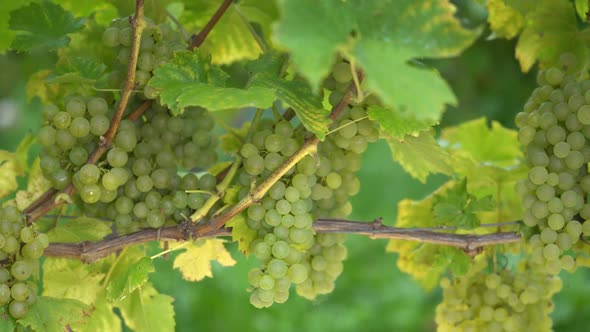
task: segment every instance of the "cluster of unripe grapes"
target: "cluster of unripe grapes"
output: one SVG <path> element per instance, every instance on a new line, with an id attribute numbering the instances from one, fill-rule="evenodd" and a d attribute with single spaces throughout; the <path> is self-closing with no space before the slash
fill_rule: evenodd
<path id="1" fill-rule="evenodd" d="M 579 74 L 575 72 L 575 57 L 570 54 L 563 54 L 560 60 L 559 66 L 540 71 L 538 77 L 539 87 L 534 91 L 524 107 L 524 111 L 516 115 L 516 123 L 519 128 L 518 139 L 524 147 L 527 164 L 530 168 L 528 178 L 517 184 L 517 191 L 521 196 L 524 209 L 523 223 L 533 231 L 529 241 L 531 245 L 531 262 L 551 274 L 557 274 L 562 269 L 573 271 L 577 264 L 571 253 L 571 249 L 581 245 L 580 237 L 590 235 L 590 204 L 587 200 L 590 189 L 590 176 L 587 165 L 590 160 L 590 145 L 587 144 L 590 137 L 590 80 L 578 80 Z"/>
<path id="2" fill-rule="evenodd" d="M 452 280 L 445 278 L 441 280 L 441 286 L 443 290 L 443 301 L 437 306 L 436 313 L 437 332 L 481 332 L 552 331 L 552 321 L 549 315 L 553 310 L 553 303 L 551 297 L 561 289 L 562 283 L 560 278 L 540 273 L 535 269 L 531 270 L 519 266 L 519 271 L 503 270 L 499 272 L 488 274 L 481 268 L 486 266 L 476 263 L 467 275 L 456 277 Z"/>
<path id="3" fill-rule="evenodd" d="M 355 105 L 347 108 L 336 121 L 333 132 L 328 135 L 325 141 L 318 143 L 317 155 L 305 157 L 281 179 L 273 185 L 261 203 L 250 207 L 247 212 L 247 222 L 250 228 L 257 231 L 259 236 L 251 245 L 251 251 L 262 263 L 262 267 L 251 271 L 249 281 L 253 289 L 250 302 L 257 307 L 269 307 L 273 302 L 282 303 L 288 299 L 290 284 L 296 284 L 296 291 L 302 296 L 312 299 L 318 295 L 331 292 L 336 279 L 342 271 L 342 262 L 346 255 L 346 249 L 343 244 L 346 236 L 333 234 L 314 234 L 312 227 L 313 221 L 320 217 L 345 218 L 352 212 L 349 197 L 358 192 L 360 185 L 355 173 L 360 167 L 361 156 L 368 144 L 378 139 L 378 130 L 375 124 L 368 119 L 364 105 Z M 294 130 L 289 122 L 282 120 L 275 124 L 265 119 L 259 122 L 251 141 L 242 146 L 240 153 L 244 159 L 243 172 L 237 177 L 243 188 L 240 195 L 245 196 L 251 187 L 252 177 L 257 181 L 265 178 L 298 149 L 303 142 L 303 131 Z M 352 79 L 351 75 L 335 74 L 333 78 L 340 91 L 344 91 Z M 341 101 L 342 95 L 333 104 Z"/>
<path id="4" fill-rule="evenodd" d="M 162 65 L 167 63 L 176 51 L 186 49 L 187 45 L 179 32 L 172 29 L 169 25 L 164 23 L 157 25 L 150 19 L 145 19 L 147 25 L 143 31 L 140 43 L 140 48 L 135 76 L 135 80 L 138 88 L 143 90 L 145 98 L 152 99 L 157 98 L 157 91 L 145 86 L 153 74 L 153 71 Z M 120 85 L 126 72 L 130 57 L 130 47 L 132 43 L 132 29 L 128 18 L 124 17 L 112 21 L 111 25 L 103 32 L 103 45 L 116 49 L 117 53 L 116 59 L 117 61 L 116 69 L 112 74 L 113 81 L 118 87 Z"/>
<path id="5" fill-rule="evenodd" d="M 39 259 L 49 244 L 48 236 L 37 232 L 30 226 L 26 226 L 23 214 L 15 206 L 7 206 L 0 209 L 0 304 L 14 319 L 20 319 L 26 315 L 29 308 L 37 299 L 37 286 L 33 279 L 38 278 Z"/>
<path id="6" fill-rule="evenodd" d="M 107 152 L 105 161 L 101 163 L 84 165 L 74 177 L 74 184 L 80 193 L 86 215 L 104 217 L 114 221 L 119 232 L 132 232 L 144 227 L 159 228 L 167 222 L 173 223 L 184 220 L 202 205 L 207 197 L 203 192 L 215 191 L 216 179 L 210 174 L 205 174 L 200 177 L 190 171 L 182 176 L 177 173 L 180 166 L 190 170 L 195 167 L 207 168 L 217 161 L 216 147 L 218 142 L 212 132 L 215 123 L 207 111 L 197 108 L 189 108 L 183 114 L 176 116 L 169 115 L 166 109 L 154 105 L 145 115 L 134 123 L 125 119 L 121 122 L 113 147 Z M 97 187 L 100 195 L 90 197 L 84 194 L 88 185 Z M 117 139 L 123 133 L 126 138 L 124 147 L 119 144 Z"/>

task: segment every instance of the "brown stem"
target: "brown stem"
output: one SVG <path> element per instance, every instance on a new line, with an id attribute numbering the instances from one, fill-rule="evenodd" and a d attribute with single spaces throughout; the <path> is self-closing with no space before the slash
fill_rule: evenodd
<path id="1" fill-rule="evenodd" d="M 36 209 L 50 199 L 57 193 L 57 189 L 49 189 L 38 198 L 32 203 L 24 210 L 23 209 L 23 213 L 27 214 L 35 209 Z"/>
<path id="2" fill-rule="evenodd" d="M 146 100 L 138 107 L 131 113 L 128 115 L 127 119 L 131 121 L 135 121 L 136 120 L 140 117 L 150 108 L 152 104 L 152 100 Z"/>
<path id="3" fill-rule="evenodd" d="M 385 226 L 378 220 L 371 222 L 365 222 L 329 219 L 320 219 L 313 223 L 313 228 L 316 232 L 329 233 L 341 233 L 362 235 L 372 238 L 380 238 L 412 241 L 457 247 L 461 248 L 467 252 L 472 252 L 484 246 L 500 244 L 515 243 L 521 241 L 521 236 L 515 232 L 507 232 L 478 235 L 470 234 L 455 234 L 438 231 L 431 231 L 420 229 L 409 229 Z M 168 240 L 185 241 L 191 238 L 179 226 L 171 226 L 160 229 L 147 229 L 119 237 L 111 238 L 96 242 L 72 243 L 53 243 L 45 250 L 44 255 L 50 257 L 58 257 L 76 259 L 89 263 L 94 262 L 128 246 L 154 241 Z M 219 229 L 212 231 L 207 231 L 206 227 L 197 227 L 193 234 L 192 238 L 200 238 L 224 236 L 229 236 L 232 232 L 228 229 Z"/>
<path id="4" fill-rule="evenodd" d="M 191 51 L 198 47 L 202 45 L 205 40 L 210 32 L 218 22 L 223 15 L 229 7 L 234 0 L 224 0 L 223 2 L 199 33 L 191 36 L 191 42 L 189 48 Z"/>
<path id="5" fill-rule="evenodd" d="M 89 157 L 86 164 L 95 164 L 111 145 L 132 93 L 135 86 L 135 75 L 140 45 L 141 37 L 144 26 L 144 0 L 136 0 L 136 11 L 135 16 L 129 18 L 132 29 L 132 43 L 130 53 L 127 75 L 123 89 L 108 131 L 104 136 L 99 144 Z M 32 208 L 27 208 L 28 212 L 26 214 L 28 223 L 33 223 L 48 212 L 66 203 L 64 200 L 57 201 L 53 198 L 55 195 L 51 195 L 44 201 Z M 62 192 L 71 196 L 76 190 L 71 182 Z"/>

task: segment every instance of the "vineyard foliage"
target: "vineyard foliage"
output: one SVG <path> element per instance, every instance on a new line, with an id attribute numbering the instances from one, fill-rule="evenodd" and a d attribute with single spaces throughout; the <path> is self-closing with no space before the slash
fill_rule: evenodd
<path id="1" fill-rule="evenodd" d="M 47 53 L 47 63 L 37 65 L 25 84 L 27 106 L 41 105 L 35 116 L 42 125 L 23 136 L 15 150 L 0 152 L 0 331 L 122 331 L 175 331 L 175 298 L 159 290 L 152 281 L 160 261 L 168 261 L 182 279 L 195 283 L 214 276 L 213 266 L 233 267 L 241 254 L 257 261 L 257 266 L 241 276 L 248 283 L 249 303 L 262 311 L 301 296 L 313 302 L 334 291 L 348 254 L 347 233 L 389 239 L 385 252 L 397 254 L 397 267 L 427 291 L 443 290 L 435 315 L 436 331 L 552 331 L 553 297 L 562 287 L 561 275 L 589 267 L 590 205 L 590 106 L 588 2 L 579 0 L 512 1 L 386 0 L 299 0 L 179 1 L 169 0 L 37 1 L 19 0 L 0 4 L 0 53 L 28 59 Z M 445 111 L 462 103 L 434 63 L 459 56 L 487 38 L 513 40 L 513 54 L 523 74 L 534 71 L 538 86 L 513 114 L 516 130 L 481 116 L 457 124 L 440 126 Z M 398 203 L 396 220 L 349 221 L 355 207 L 350 200 L 365 186 L 359 177 L 365 150 L 380 141 L 389 147 L 392 159 L 421 184 L 437 175 L 442 184 L 422 199 L 403 199 Z M 469 6 L 487 14 L 487 21 L 474 25 L 463 11 Z M 238 251 L 226 249 L 234 241 Z"/>

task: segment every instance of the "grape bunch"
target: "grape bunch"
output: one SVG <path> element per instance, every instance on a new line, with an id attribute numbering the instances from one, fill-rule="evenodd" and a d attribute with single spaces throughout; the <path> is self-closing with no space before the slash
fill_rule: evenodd
<path id="1" fill-rule="evenodd" d="M 144 97 L 148 99 L 153 99 L 157 97 L 157 91 L 151 88 L 146 86 L 155 69 L 168 62 L 175 52 L 187 48 L 187 43 L 182 37 L 181 33 L 172 29 L 169 25 L 164 23 L 157 25 L 150 19 L 146 18 L 147 25 L 143 31 L 140 43 L 140 48 L 135 76 L 136 83 L 138 88 L 143 89 Z M 132 29 L 130 25 L 128 17 L 124 17 L 113 20 L 108 28 L 103 32 L 103 44 L 108 47 L 115 48 L 117 54 L 116 58 L 118 65 L 115 71 L 111 75 L 117 87 L 122 83 L 123 74 L 127 71 L 130 55 L 130 47 L 132 43 Z"/>
<path id="2" fill-rule="evenodd" d="M 532 261 L 548 273 L 557 274 L 562 269 L 573 271 L 577 264 L 570 250 L 580 244 L 580 236 L 590 234 L 590 203 L 586 198 L 590 192 L 590 177 L 587 166 L 590 161 L 590 147 L 587 143 L 590 136 L 590 80 L 577 81 L 575 74 L 575 57 L 569 53 L 561 56 L 559 66 L 540 71 L 537 80 L 540 86 L 534 90 L 524 107 L 524 111 L 517 114 L 515 121 L 519 128 L 518 139 L 524 147 L 527 164 L 530 168 L 527 178 L 518 183 L 517 190 L 521 197 L 525 211 L 523 217 L 524 224 L 531 229 L 532 235 L 529 240 L 532 250 Z"/>
<path id="3" fill-rule="evenodd" d="M 74 171 L 78 171 L 87 161 L 90 154 L 96 147 L 100 136 L 104 135 L 108 131 L 110 124 L 110 110 L 105 99 L 98 97 L 85 98 L 80 96 L 71 96 L 65 99 L 65 105 L 61 109 L 54 105 L 46 105 L 43 112 L 45 124 L 40 130 L 38 138 L 42 148 L 40 155 L 40 166 L 44 175 L 51 183 L 54 188 L 59 190 L 63 189 L 70 183 Z M 89 189 L 88 195 L 95 196 L 101 191 Z"/>
<path id="4" fill-rule="evenodd" d="M 124 119 L 120 124 L 113 146 L 107 153 L 101 167 L 91 164 L 84 165 L 73 177 L 74 186 L 78 189 L 87 215 L 104 217 L 115 221 L 118 231 L 125 233 L 147 227 L 158 228 L 164 225 L 167 221 L 178 222 L 185 219 L 202 206 L 206 198 L 205 194 L 197 191 L 215 191 L 216 179 L 209 173 L 200 177 L 189 171 L 183 176 L 178 175 L 179 165 L 188 170 L 196 167 L 207 168 L 217 161 L 216 147 L 218 142 L 213 134 L 214 121 L 206 110 L 198 108 L 189 108 L 183 114 L 176 116 L 169 115 L 167 110 L 155 104 L 145 114 L 145 119 L 140 119 L 135 123 Z M 88 195 L 95 190 L 97 195 Z"/>
<path id="5" fill-rule="evenodd" d="M 552 295 L 558 292 L 562 286 L 561 279 L 525 268 L 519 267 L 520 271 L 503 270 L 495 273 L 487 274 L 483 271 L 483 266 L 476 263 L 468 274 L 464 276 L 456 277 L 452 280 L 445 278 L 441 280 L 441 286 L 443 290 L 443 301 L 436 308 L 436 322 L 438 326 L 437 331 L 442 332 L 468 332 L 507 331 L 552 331 L 552 322 L 549 316 L 553 309 Z"/>
<path id="6" fill-rule="evenodd" d="M 13 318 L 20 319 L 26 315 L 30 306 L 36 301 L 38 290 L 34 279 L 38 277 L 39 260 L 50 243 L 46 234 L 38 233 L 30 226 L 26 226 L 23 214 L 15 206 L 7 206 L 0 209 L 0 303 Z"/>
<path id="7" fill-rule="evenodd" d="M 262 263 L 262 267 L 250 271 L 249 282 L 254 291 L 249 301 L 257 307 L 269 307 L 273 302 L 282 303 L 288 299 L 290 285 L 295 283 L 298 294 L 310 299 L 332 291 L 336 279 L 343 270 L 342 262 L 347 254 L 343 243 L 346 236 L 333 234 L 314 234 L 312 228 L 313 220 L 321 217 L 346 218 L 353 210 L 348 198 L 358 192 L 360 184 L 355 172 L 360 168 L 361 156 L 368 144 L 378 139 L 378 128 L 368 119 L 364 105 L 355 105 L 346 109 L 336 121 L 335 130 L 322 142 L 318 144 L 317 156 L 306 156 L 281 179 L 272 186 L 260 205 L 251 205 L 247 212 L 248 227 L 258 232 L 258 237 L 251 245 L 251 251 Z M 240 153 L 244 159 L 243 170 L 237 178 L 243 187 L 240 193 L 242 197 L 246 195 L 254 182 L 264 179 L 301 146 L 303 139 L 302 132 L 292 127 L 290 123 L 282 120 L 274 124 L 265 118 L 258 125 L 257 131 L 250 141 L 242 146 Z M 335 74 L 342 86 L 348 86 L 352 77 Z M 342 99 L 340 94 L 334 105 Z"/>

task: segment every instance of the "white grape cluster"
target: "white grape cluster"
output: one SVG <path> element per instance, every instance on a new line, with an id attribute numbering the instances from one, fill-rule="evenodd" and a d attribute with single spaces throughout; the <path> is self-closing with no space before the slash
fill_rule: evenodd
<path id="1" fill-rule="evenodd" d="M 32 227 L 26 225 L 23 214 L 14 206 L 7 206 L 0 209 L 0 304 L 14 319 L 20 319 L 26 315 L 30 306 L 36 301 L 38 290 L 34 279 L 38 276 L 39 260 L 50 243 L 47 235 L 41 233 L 37 234 Z"/>
<path id="2" fill-rule="evenodd" d="M 553 310 L 552 296 L 560 290 L 562 286 L 561 279 L 541 273 L 536 273 L 526 268 L 519 271 L 504 270 L 486 275 L 481 265 L 475 264 L 467 275 L 456 277 L 452 280 L 445 278 L 441 280 L 441 286 L 443 290 L 443 300 L 436 308 L 437 332 L 483 332 L 552 331 L 552 321 L 549 315 Z"/>
<path id="3" fill-rule="evenodd" d="M 549 274 L 557 274 L 562 269 L 573 271 L 577 265 L 570 250 L 579 244 L 580 236 L 590 234 L 590 204 L 586 199 L 590 191 L 590 176 L 588 172 L 588 162 L 590 162 L 590 147 L 587 143 L 590 136 L 590 80 L 578 80 L 575 71 L 575 57 L 570 54 L 563 54 L 560 59 L 559 67 L 553 67 L 539 72 L 538 79 L 539 87 L 535 89 L 524 107 L 524 111 L 517 114 L 515 122 L 519 128 L 518 139 L 525 148 L 526 161 L 530 169 L 528 177 L 517 185 L 517 191 L 521 196 L 524 209 L 523 223 L 531 229 L 533 234 L 529 241 L 532 250 L 531 261 Z"/>
<path id="4" fill-rule="evenodd" d="M 140 43 L 140 48 L 135 76 L 135 80 L 138 88 L 143 89 L 145 98 L 154 99 L 157 95 L 157 91 L 151 88 L 145 86 L 152 76 L 155 69 L 168 62 L 175 52 L 186 49 L 187 45 L 179 32 L 172 29 L 169 25 L 164 23 L 157 25 L 150 19 L 146 18 L 147 25 L 143 31 Z M 126 72 L 130 56 L 130 47 L 132 43 L 132 29 L 129 22 L 129 18 L 125 17 L 113 20 L 111 24 L 103 33 L 103 45 L 110 47 L 115 48 L 117 52 L 118 69 L 113 72 L 112 77 L 115 84 L 120 85 Z"/>
<path id="5" fill-rule="evenodd" d="M 106 155 L 106 163 L 84 165 L 73 177 L 73 183 L 79 191 L 86 215 L 105 217 L 114 221 L 119 232 L 128 232 L 147 227 L 159 228 L 167 222 L 174 223 L 184 220 L 202 205 L 207 197 L 202 191 L 214 192 L 216 185 L 216 178 L 210 174 L 204 174 L 200 178 L 190 171 L 181 177 L 178 173 L 179 165 L 189 170 L 195 167 L 207 168 L 217 161 L 216 147 L 218 142 L 213 134 L 214 121 L 207 111 L 197 108 L 189 108 L 183 114 L 176 116 L 169 115 L 166 109 L 155 105 L 145 113 L 145 119 L 139 119 L 134 123 L 128 120 L 122 120 L 113 146 Z M 88 195 L 88 186 L 92 186 L 98 195 Z"/>
<path id="6" fill-rule="evenodd" d="M 246 213 L 248 226 L 258 232 L 259 236 L 251 245 L 251 251 L 262 263 L 262 267 L 251 271 L 249 281 L 253 289 L 250 302 L 257 307 L 269 307 L 273 302 L 282 303 L 287 301 L 291 284 L 296 284 L 297 294 L 310 299 L 332 291 L 336 279 L 344 269 L 342 263 L 347 253 L 344 244 L 345 236 L 340 234 L 314 234 L 312 227 L 313 219 L 321 217 L 346 218 L 353 210 L 348 198 L 358 192 L 360 184 L 355 172 L 360 168 L 361 156 L 368 144 L 378 139 L 378 131 L 374 123 L 368 120 L 364 104 L 347 107 L 336 121 L 333 132 L 328 135 L 325 141 L 319 143 L 317 156 L 306 156 L 280 180 L 274 184 L 260 204 L 251 206 Z M 275 124 L 266 119 L 261 121 L 251 141 L 243 145 L 240 152 L 244 159 L 244 171 L 238 176 L 242 187 L 241 196 L 246 195 L 251 187 L 251 178 L 264 179 L 301 146 L 303 139 L 302 133 L 293 129 L 289 122 L 280 121 Z M 352 75 L 336 74 L 342 66 L 338 64 L 332 77 L 336 90 L 331 93 L 338 96 L 330 99 L 334 105 L 340 101 L 343 92 L 350 82 Z"/>

